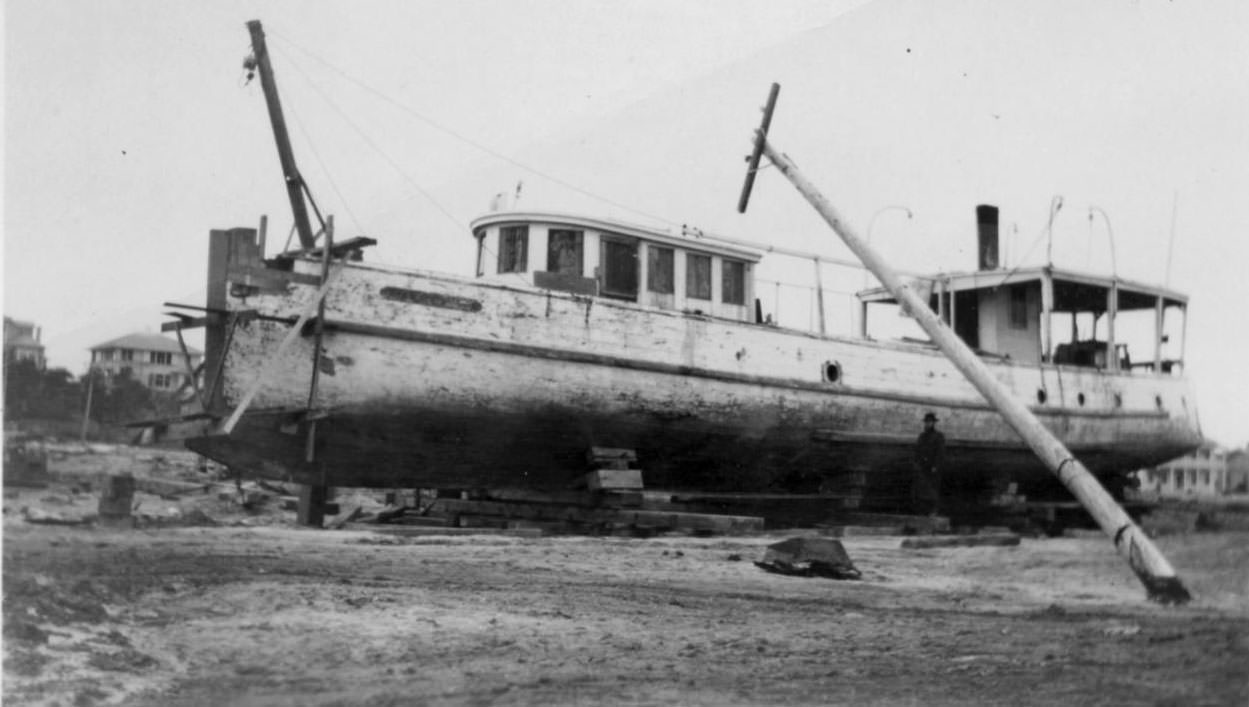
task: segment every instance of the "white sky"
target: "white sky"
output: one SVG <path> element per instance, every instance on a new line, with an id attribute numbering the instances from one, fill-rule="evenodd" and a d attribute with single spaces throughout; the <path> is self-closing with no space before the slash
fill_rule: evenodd
<path id="1" fill-rule="evenodd" d="M 762 172 L 747 216 L 735 212 L 749 140 L 771 81 L 783 84 L 772 136 L 863 234 L 876 214 L 872 240 L 897 267 L 922 272 L 974 268 L 974 205 L 998 204 L 1014 265 L 1044 229 L 1052 196 L 1064 197 L 1054 228 L 1054 262 L 1063 267 L 1110 270 L 1105 223 L 1087 219 L 1091 204 L 1105 210 L 1113 224 L 1119 275 L 1155 283 L 1166 279 L 1173 206 L 1178 204 L 1170 285 L 1192 295 L 1187 358 L 1207 435 L 1227 445 L 1249 442 L 1246 238 L 1249 228 L 1249 4 L 1241 2 L 878 2 L 617 1 L 321 2 L 10 0 L 4 4 L 4 313 L 41 324 L 52 365 L 85 370 L 88 346 L 134 330 L 158 330 L 162 301 L 201 302 L 208 229 L 254 225 L 268 213 L 271 245 L 286 238 L 289 212 L 258 81 L 245 85 L 241 62 L 250 47 L 244 21 L 263 20 L 300 165 L 324 212 L 336 214 L 339 237 L 367 234 L 382 241 L 370 259 L 471 274 L 473 253 L 467 223 L 486 209 L 492 195 L 524 181 L 520 207 L 567 209 L 677 229 L 684 222 L 733 237 L 845 255 L 847 251 L 779 174 Z M 825 276 L 830 289 L 857 290 L 862 274 L 831 269 Z M 429 120 L 513 160 L 503 161 L 431 126 Z M 829 300 L 835 324 L 851 307 Z M 518 164 L 607 200 L 585 196 Z M 1043 261 L 1043 242 L 1026 262 Z M 915 218 L 886 210 L 904 204 Z"/>

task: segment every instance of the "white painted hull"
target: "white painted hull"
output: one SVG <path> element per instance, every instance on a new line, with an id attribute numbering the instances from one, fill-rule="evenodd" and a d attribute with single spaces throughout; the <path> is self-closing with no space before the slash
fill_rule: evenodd
<path id="1" fill-rule="evenodd" d="M 317 426 L 318 448 L 307 463 L 299 411 L 308 405 L 315 337 L 303 336 L 271 363 L 290 324 L 256 320 L 234 327 L 224 361 L 220 401 L 229 407 L 241 400 L 262 369 L 270 366 L 248 413 L 232 436 L 195 439 L 189 444 L 209 456 L 261 473 L 346 486 L 442 487 L 566 487 L 585 467 L 585 451 L 592 446 L 635 448 L 648 486 L 708 490 L 766 489 L 851 472 L 865 472 L 883 488 L 907 466 L 923 413 L 936 411 L 947 439 L 947 477 L 975 484 L 993 478 L 1029 482 L 1049 478 L 1015 434 L 936 349 L 916 345 L 813 336 L 805 333 L 521 286 L 513 287 L 444 275 L 349 262 L 327 295 L 322 365 L 314 406 L 329 413 Z M 1103 476 L 1123 472 L 1181 455 L 1201 442 L 1187 382 L 1175 376 L 993 362 L 990 369 L 1090 468 Z M 296 260 L 293 273 L 268 274 L 260 287 L 239 267 L 232 270 L 225 307 L 294 320 L 316 292 L 320 263 Z M 837 381 L 828 380 L 828 365 L 836 365 Z"/>

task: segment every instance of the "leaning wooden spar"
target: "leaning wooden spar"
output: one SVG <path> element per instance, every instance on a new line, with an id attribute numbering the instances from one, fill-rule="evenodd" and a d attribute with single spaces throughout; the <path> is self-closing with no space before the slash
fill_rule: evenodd
<path id="1" fill-rule="evenodd" d="M 954 365 L 997 410 L 1037 455 L 1082 504 L 1115 545 L 1145 586 L 1149 597 L 1163 603 L 1185 603 L 1191 598 L 1171 565 L 1143 531 L 1115 501 L 1096 479 L 1044 425 L 998 381 L 975 354 L 848 224 L 825 197 L 800 173 L 795 164 L 768 141 L 767 132 L 779 87 L 773 83 L 761 127 L 757 132 L 746 183 L 739 202 L 739 211 L 745 211 L 761 155 L 765 155 L 793 184 L 861 261 L 897 299 Z"/>

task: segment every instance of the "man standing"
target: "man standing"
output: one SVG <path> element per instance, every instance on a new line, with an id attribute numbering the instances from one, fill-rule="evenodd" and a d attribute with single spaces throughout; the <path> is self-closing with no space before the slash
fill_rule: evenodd
<path id="1" fill-rule="evenodd" d="M 917 439 L 914 455 L 915 474 L 912 485 L 912 501 L 914 512 L 923 515 L 936 515 L 939 507 L 940 489 L 940 469 L 944 457 L 945 439 L 943 434 L 936 430 L 937 416 L 929 411 L 923 418 L 924 429 Z"/>

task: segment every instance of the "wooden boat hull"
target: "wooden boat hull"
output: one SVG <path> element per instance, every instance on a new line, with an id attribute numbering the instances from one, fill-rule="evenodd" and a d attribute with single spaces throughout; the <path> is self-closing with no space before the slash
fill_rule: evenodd
<path id="1" fill-rule="evenodd" d="M 278 346 L 317 288 L 320 263 L 298 259 L 288 271 L 266 267 L 237 244 L 214 248 L 225 259 L 210 287 L 210 308 L 262 317 L 214 317 L 206 354 L 209 371 L 220 370 L 216 404 L 226 410 L 258 384 L 255 400 L 233 433 L 189 439 L 188 447 L 253 474 L 337 486 L 460 488 L 567 488 L 585 469 L 590 446 L 635 448 L 647 487 L 671 489 L 738 491 L 819 487 L 822 480 L 854 473 L 866 476 L 869 490 L 894 491 L 905 476 L 923 413 L 936 412 L 947 441 L 946 478 L 968 487 L 999 480 L 1042 485 L 1052 478 L 1017 436 L 935 349 L 917 345 L 835 338 L 558 292 L 354 263 L 345 263 L 327 295 L 314 415 L 307 412 L 315 343 L 310 328 L 278 357 Z M 1114 374 L 1071 367 L 1025 367 L 998 360 L 990 367 L 1091 470 L 1106 477 L 1181 456 L 1201 442 L 1192 399 L 1184 379 L 1168 375 Z M 219 241 L 245 239 L 247 231 L 213 232 Z M 317 429 L 310 462 L 305 440 L 313 418 Z"/>

